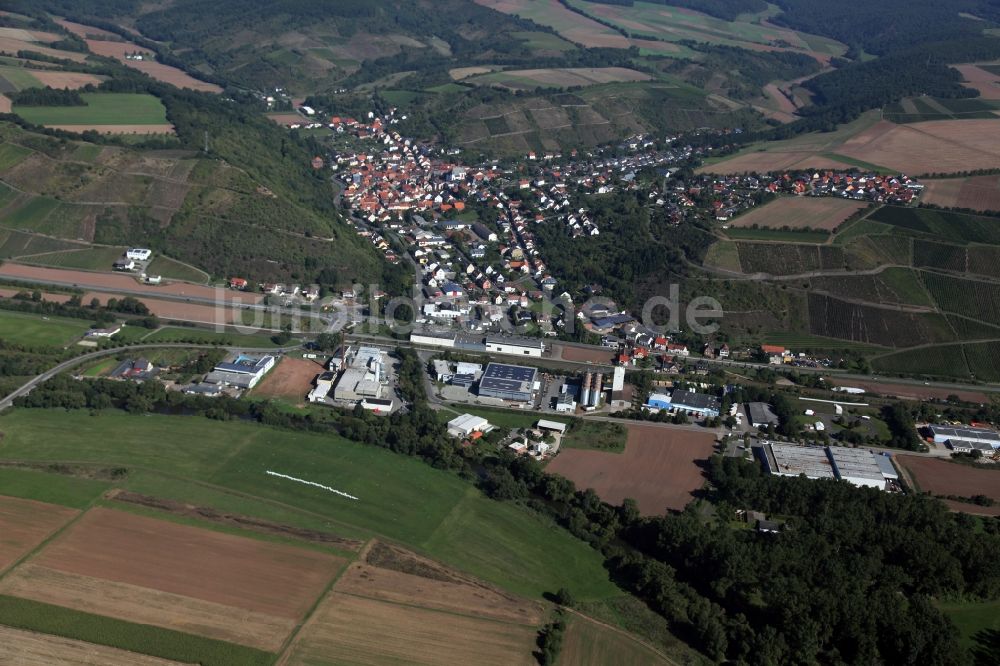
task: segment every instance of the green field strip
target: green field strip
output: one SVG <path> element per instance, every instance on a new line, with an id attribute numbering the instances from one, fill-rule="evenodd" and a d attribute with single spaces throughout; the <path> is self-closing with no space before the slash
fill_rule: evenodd
<path id="1" fill-rule="evenodd" d="M 39 125 L 156 125 L 167 123 L 166 110 L 158 98 L 148 94 L 116 93 L 105 93 L 81 93 L 87 106 L 51 107 L 38 107 L 14 106 L 14 112 L 29 122 Z"/>
<path id="2" fill-rule="evenodd" d="M 74 639 L 185 663 L 196 663 L 205 666 L 232 666 L 238 664 L 250 666 L 266 666 L 274 662 L 275 655 L 256 649 L 176 631 L 87 613 L 58 606 L 0 594 L 0 624 L 22 629 Z"/>
<path id="3" fill-rule="evenodd" d="M 42 469 L 23 468 L 0 466 L 0 495 L 23 498 L 78 509 L 83 509 L 89 506 L 111 486 L 107 482 L 55 473 L 47 473 Z"/>

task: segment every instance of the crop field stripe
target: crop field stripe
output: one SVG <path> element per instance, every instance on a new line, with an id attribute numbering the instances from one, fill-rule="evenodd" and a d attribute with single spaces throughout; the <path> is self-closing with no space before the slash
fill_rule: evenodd
<path id="1" fill-rule="evenodd" d="M 274 655 L 263 651 L 171 630 L 95 615 L 53 605 L 0 594 L 0 623 L 12 627 L 70 638 L 187 663 L 199 663 L 205 666 L 227 666 L 239 664 L 264 666 L 273 663 Z"/>
<path id="2" fill-rule="evenodd" d="M 40 470 L 11 467 L 0 467 L 0 494 L 7 496 L 38 501 L 81 510 L 91 505 L 110 487 L 108 483 L 91 479 L 47 473 Z"/>
<path id="3" fill-rule="evenodd" d="M 338 572 L 334 575 L 304 615 L 297 623 L 285 640 L 278 652 L 277 664 L 285 664 L 300 634 L 313 618 L 317 610 L 332 592 L 335 585 L 345 574 L 353 563 L 361 558 L 372 544 L 370 539 L 358 552 L 345 555 L 345 562 Z"/>

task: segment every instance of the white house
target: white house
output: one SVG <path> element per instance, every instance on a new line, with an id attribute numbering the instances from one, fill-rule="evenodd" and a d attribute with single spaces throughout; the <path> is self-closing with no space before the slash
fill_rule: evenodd
<path id="1" fill-rule="evenodd" d="M 135 261 L 146 261 L 151 258 L 152 252 L 150 249 L 142 248 L 128 248 L 125 254 L 126 258 Z"/>

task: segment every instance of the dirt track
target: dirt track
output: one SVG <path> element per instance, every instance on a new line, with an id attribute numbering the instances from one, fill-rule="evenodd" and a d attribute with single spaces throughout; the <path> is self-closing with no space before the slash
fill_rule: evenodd
<path id="1" fill-rule="evenodd" d="M 704 476 L 696 461 L 708 459 L 714 448 L 714 434 L 707 432 L 643 424 L 629 424 L 625 453 L 617 454 L 599 451 L 568 449 L 561 451 L 545 470 L 573 480 L 578 489 L 593 488 L 604 501 L 619 505 L 626 497 L 637 500 L 642 515 L 662 515 L 667 509 L 680 510 L 693 499 L 693 493 L 704 484 Z"/>

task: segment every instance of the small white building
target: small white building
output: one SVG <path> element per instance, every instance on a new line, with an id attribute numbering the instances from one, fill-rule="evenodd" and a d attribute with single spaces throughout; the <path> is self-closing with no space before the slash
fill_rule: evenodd
<path id="1" fill-rule="evenodd" d="M 135 261 L 146 261 L 150 259 L 152 254 L 152 250 L 145 248 L 128 248 L 125 254 L 126 258 Z"/>

